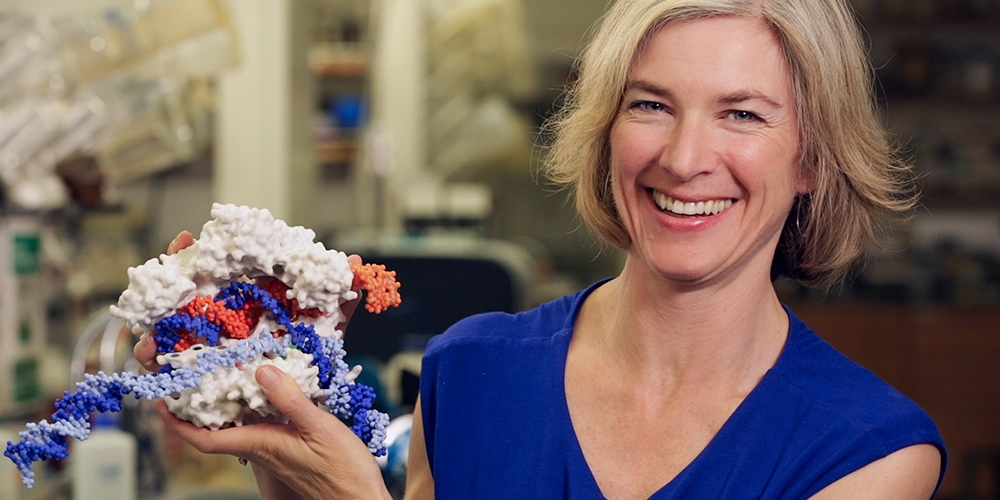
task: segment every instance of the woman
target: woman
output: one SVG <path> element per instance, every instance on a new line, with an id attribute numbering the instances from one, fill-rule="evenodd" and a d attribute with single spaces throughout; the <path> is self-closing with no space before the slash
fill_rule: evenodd
<path id="1" fill-rule="evenodd" d="M 606 15 L 582 61 L 580 78 L 551 128 L 555 137 L 548 164 L 551 177 L 574 187 L 579 213 L 597 235 L 628 253 L 620 276 L 523 314 L 484 314 L 460 322 L 427 347 L 411 444 L 408 498 L 865 498 L 924 499 L 932 496 L 944 472 L 944 446 L 932 421 L 915 404 L 830 348 L 779 303 L 771 279 L 782 272 L 810 285 L 828 285 L 839 280 L 873 240 L 880 222 L 913 206 L 905 181 L 908 168 L 892 157 L 872 105 L 870 75 L 853 18 L 841 0 L 619 0 Z M 169 427 L 206 452 L 236 454 L 253 462 L 265 496 L 277 498 L 295 491 L 309 498 L 386 497 L 377 469 L 348 429 L 311 404 L 280 372 L 260 370 L 258 378 L 269 398 L 295 425 L 253 426 L 212 432 L 180 422 L 163 412 Z M 138 359 L 150 360 L 151 345 L 136 347 Z"/>

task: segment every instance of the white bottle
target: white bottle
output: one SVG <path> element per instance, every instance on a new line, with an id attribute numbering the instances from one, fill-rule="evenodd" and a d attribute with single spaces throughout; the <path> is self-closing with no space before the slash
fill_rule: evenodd
<path id="1" fill-rule="evenodd" d="M 118 428 L 116 414 L 107 413 L 96 415 L 92 421 L 92 431 L 88 439 L 75 443 L 70 455 L 74 500 L 135 500 L 137 495 L 136 476 L 136 442 L 134 436 Z"/>

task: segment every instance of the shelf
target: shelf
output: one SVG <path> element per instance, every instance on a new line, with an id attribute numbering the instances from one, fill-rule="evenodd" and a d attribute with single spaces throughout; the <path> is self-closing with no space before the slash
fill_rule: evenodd
<path id="1" fill-rule="evenodd" d="M 923 19 L 875 21 L 863 23 L 869 31 L 890 31 L 896 33 L 901 33 L 905 32 L 926 34 L 930 32 L 967 32 L 971 30 L 979 32 L 995 32 L 1000 24 L 1000 19 L 994 16 L 980 18 L 958 19 Z"/>
<path id="2" fill-rule="evenodd" d="M 367 56 L 355 49 L 347 49 L 322 45 L 318 45 L 309 52 L 309 66 L 313 74 L 322 77 L 345 78 L 359 79 L 367 76 L 370 65 Z"/>
<path id="3" fill-rule="evenodd" d="M 1000 208 L 1000 183 L 994 182 L 987 182 L 975 184 L 967 183 L 948 183 L 941 182 L 922 186 L 920 200 L 922 205 L 934 208 Z"/>
<path id="4" fill-rule="evenodd" d="M 333 140 L 325 140 L 315 142 L 316 160 L 321 163 L 333 164 L 352 163 L 357 159 L 359 148 L 356 141 Z"/>
<path id="5" fill-rule="evenodd" d="M 913 111 L 923 111 L 939 113 L 947 113 L 951 112 L 960 113 L 995 113 L 1000 107 L 1000 96 L 984 97 L 970 97 L 956 95 L 920 94 L 898 94 L 894 93 L 879 97 L 879 104 L 882 109 L 890 112 L 902 110 Z"/>
<path id="6" fill-rule="evenodd" d="M 872 29 L 896 28 L 932 30 L 965 27 L 996 29 L 1000 22 L 1000 7 L 992 0 L 853 0 L 860 19 L 865 26 Z"/>

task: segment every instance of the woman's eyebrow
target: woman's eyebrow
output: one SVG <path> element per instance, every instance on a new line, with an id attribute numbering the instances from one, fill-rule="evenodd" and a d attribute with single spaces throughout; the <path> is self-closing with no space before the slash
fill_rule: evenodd
<path id="1" fill-rule="evenodd" d="M 624 89 L 623 94 L 633 90 L 636 90 L 650 93 L 664 99 L 672 99 L 674 95 L 671 91 L 647 80 L 631 80 L 627 81 Z"/>
<path id="2" fill-rule="evenodd" d="M 760 101 L 774 108 L 781 108 L 782 105 L 765 94 L 754 90 L 740 90 L 721 96 L 718 100 L 719 103 L 725 105 L 732 105 L 744 103 L 744 102 L 754 100 Z"/>

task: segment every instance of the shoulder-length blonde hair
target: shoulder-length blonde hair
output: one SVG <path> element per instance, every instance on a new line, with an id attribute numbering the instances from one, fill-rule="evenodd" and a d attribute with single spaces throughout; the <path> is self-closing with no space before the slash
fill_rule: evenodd
<path id="1" fill-rule="evenodd" d="M 618 215 L 610 184 L 609 132 L 619 107 L 629 70 L 649 38 L 659 29 L 669 23 L 715 16 L 748 16 L 760 19 L 774 31 L 786 57 L 795 96 L 800 138 L 799 165 L 814 180 L 815 190 L 800 197 L 793 206 L 775 256 L 772 274 L 786 274 L 809 286 L 828 286 L 842 279 L 890 221 L 914 208 L 916 201 L 911 167 L 896 155 L 878 118 L 873 91 L 874 80 L 858 26 L 844 0 L 618 0 L 605 15 L 579 63 L 579 78 L 567 92 L 566 105 L 543 127 L 550 146 L 544 167 L 549 179 L 574 190 L 576 207 L 588 227 L 605 242 L 626 249 L 632 242 Z"/>

